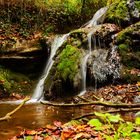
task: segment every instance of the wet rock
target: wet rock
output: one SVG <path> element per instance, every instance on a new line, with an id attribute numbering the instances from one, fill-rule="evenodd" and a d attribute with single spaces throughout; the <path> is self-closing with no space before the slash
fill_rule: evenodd
<path id="1" fill-rule="evenodd" d="M 133 98 L 134 103 L 140 103 L 140 95 L 136 96 L 135 95 L 134 100 Z"/>

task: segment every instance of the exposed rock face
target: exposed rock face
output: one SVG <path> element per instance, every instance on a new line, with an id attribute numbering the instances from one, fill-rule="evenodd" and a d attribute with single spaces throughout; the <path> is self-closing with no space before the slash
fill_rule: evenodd
<path id="1" fill-rule="evenodd" d="M 118 34 L 115 41 L 116 43 L 119 47 L 119 51 L 122 57 L 122 62 L 125 66 L 130 67 L 140 68 L 140 39 L 139 41 L 140 35 L 140 22 L 137 23 L 132 25 L 126 28 L 120 32 Z"/>
<path id="2" fill-rule="evenodd" d="M 16 40 L 16 42 L 13 46 L 11 43 L 11 46 L 3 47 L 0 48 L 0 61 L 1 65 L 8 67 L 6 68 L 11 68 L 16 71 L 18 72 L 25 73 L 35 73 L 41 70 L 41 69 L 38 68 L 44 67 L 43 66 L 46 60 L 49 56 L 49 42 L 46 42 L 46 39 L 45 39 L 40 36 L 36 39 L 28 40 Z M 42 63 L 39 62 L 43 61 L 42 62 Z"/>

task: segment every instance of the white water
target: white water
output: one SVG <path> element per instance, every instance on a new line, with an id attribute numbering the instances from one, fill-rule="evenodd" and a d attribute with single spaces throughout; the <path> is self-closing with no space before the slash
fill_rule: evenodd
<path id="1" fill-rule="evenodd" d="M 103 23 L 106 13 L 108 9 L 107 5 L 106 7 L 104 7 L 100 9 L 96 12 L 91 20 L 84 25 L 82 26 L 85 27 L 91 27 L 96 25 L 99 24 Z"/>
<path id="2" fill-rule="evenodd" d="M 88 35 L 88 45 L 89 49 L 87 54 L 83 57 L 82 62 L 82 69 L 81 67 L 82 71 L 82 89 L 79 95 L 80 96 L 84 95 L 86 91 L 86 80 L 87 66 L 87 61 L 91 54 L 91 38 L 92 34 L 91 31 Z"/>
<path id="3" fill-rule="evenodd" d="M 40 79 L 37 85 L 33 95 L 32 98 L 32 99 L 37 101 L 41 99 L 43 95 L 42 96 L 44 86 L 44 82 L 47 77 L 54 62 L 53 58 L 56 53 L 56 52 L 61 45 L 62 45 L 69 35 L 70 34 L 66 34 L 62 36 L 63 37 L 58 36 L 55 38 L 53 43 L 51 47 L 51 52 L 49 60 L 48 60 L 44 71 L 43 74 Z"/>
<path id="4" fill-rule="evenodd" d="M 111 82 L 114 79 L 116 79 L 120 77 L 119 70 L 120 72 L 120 65 L 119 61 L 120 61 L 118 56 L 116 55 L 118 55 L 117 50 L 117 46 L 115 46 L 111 48 L 112 50 L 110 51 L 105 49 L 101 49 L 95 50 L 93 51 L 95 59 L 94 58 L 93 65 L 93 72 L 92 72 L 94 77 L 96 81 L 95 81 L 97 84 L 97 81 L 106 81 L 109 75 L 110 76 L 112 77 Z M 107 58 L 109 54 L 109 59 L 107 59 Z"/>
<path id="5" fill-rule="evenodd" d="M 86 81 L 87 67 L 87 63 L 88 59 L 91 55 L 91 42 L 92 36 L 94 33 L 94 28 L 88 35 L 88 42 L 89 50 L 87 54 L 86 54 L 82 60 L 82 89 L 79 95 L 80 96 L 84 95 L 86 92 Z M 108 7 L 104 7 L 100 9 L 94 14 L 94 15 L 92 19 L 87 23 L 83 26 L 87 27 L 92 27 L 98 24 L 103 22 L 105 16 L 106 10 L 107 12 Z M 96 39 L 94 39 L 94 50 L 96 47 Z"/>

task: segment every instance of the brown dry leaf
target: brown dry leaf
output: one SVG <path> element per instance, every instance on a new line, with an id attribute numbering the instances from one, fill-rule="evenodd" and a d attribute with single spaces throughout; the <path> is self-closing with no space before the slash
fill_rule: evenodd
<path id="1" fill-rule="evenodd" d="M 35 135 L 34 139 L 32 140 L 43 140 L 43 137 Z"/>
<path id="2" fill-rule="evenodd" d="M 140 70 L 139 69 L 135 69 L 135 68 L 131 70 L 130 74 L 134 74 L 139 75 L 140 74 Z"/>
<path id="3" fill-rule="evenodd" d="M 11 139 L 9 140 L 18 140 L 16 136 L 15 136 Z"/>

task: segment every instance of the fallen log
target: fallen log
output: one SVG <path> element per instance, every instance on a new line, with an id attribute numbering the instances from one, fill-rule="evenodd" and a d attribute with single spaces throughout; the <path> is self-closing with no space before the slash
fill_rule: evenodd
<path id="1" fill-rule="evenodd" d="M 94 101 L 84 103 L 80 103 L 74 104 L 75 103 L 67 104 L 62 103 L 64 104 L 60 103 L 62 104 L 47 102 L 49 101 L 41 101 L 42 104 L 47 105 L 53 106 L 64 107 L 74 107 L 78 106 L 93 105 L 98 105 L 110 107 L 117 108 L 135 108 L 140 107 L 140 103 L 134 104 L 128 104 L 124 103 L 120 104 L 117 104 L 110 102 Z"/>

